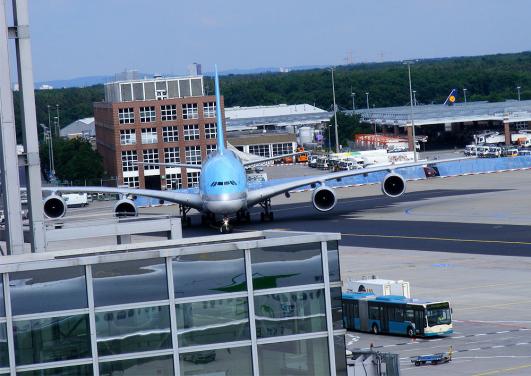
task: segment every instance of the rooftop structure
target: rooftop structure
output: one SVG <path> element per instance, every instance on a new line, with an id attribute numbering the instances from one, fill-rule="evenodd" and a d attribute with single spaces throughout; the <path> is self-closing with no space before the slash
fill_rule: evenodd
<path id="1" fill-rule="evenodd" d="M 79 119 L 64 127 L 60 131 L 60 137 L 70 138 L 81 137 L 90 138 L 95 137 L 95 122 L 94 117 L 89 117 L 87 118 Z"/>
<path id="2" fill-rule="evenodd" d="M 416 126 L 451 123 L 482 121 L 498 121 L 502 122 L 506 119 L 511 122 L 531 121 L 531 100 L 521 101 L 516 101 L 512 100 L 503 102 L 471 102 L 455 104 L 451 106 L 440 104 L 414 106 L 414 122 Z M 355 110 L 355 113 L 360 115 L 364 121 L 381 125 L 393 125 L 404 126 L 410 123 L 411 115 L 411 108 L 408 106 L 400 106 L 398 107 L 389 107 L 368 109 L 361 109 Z M 349 114 L 353 111 L 345 111 Z"/>
<path id="3" fill-rule="evenodd" d="M 214 236 L 89 249 L 51 252 L 4 257 L 0 266 L 0 359 L 0 373 L 55 374 L 59 372 L 78 375 L 123 375 L 254 374 L 268 375 L 304 373 L 310 375 L 346 375 L 345 344 L 341 308 L 341 280 L 339 272 L 338 234 L 270 231 L 259 231 L 242 234 Z"/>

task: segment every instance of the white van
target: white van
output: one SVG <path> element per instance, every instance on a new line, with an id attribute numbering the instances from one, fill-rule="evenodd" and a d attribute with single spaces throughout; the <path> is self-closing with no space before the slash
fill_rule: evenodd
<path id="1" fill-rule="evenodd" d="M 70 193 L 68 194 L 63 194 L 62 197 L 65 200 L 67 207 L 84 207 L 88 205 L 88 197 L 87 193 Z"/>

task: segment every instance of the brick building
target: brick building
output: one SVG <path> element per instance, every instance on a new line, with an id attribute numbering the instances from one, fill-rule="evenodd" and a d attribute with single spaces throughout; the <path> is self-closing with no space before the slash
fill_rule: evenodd
<path id="1" fill-rule="evenodd" d="M 190 77 L 156 78 L 151 79 L 120 81 L 105 84 L 105 102 L 94 103 L 94 110 L 97 150 L 103 157 L 105 169 L 109 175 L 116 176 L 119 184 L 124 184 L 132 187 L 154 189 L 174 189 L 198 186 L 200 170 L 194 169 L 167 168 L 155 166 L 147 166 L 136 162 L 200 164 L 210 152 L 216 149 L 216 139 L 215 96 L 204 96 L 203 76 Z M 224 115 L 222 98 L 222 115 Z"/>

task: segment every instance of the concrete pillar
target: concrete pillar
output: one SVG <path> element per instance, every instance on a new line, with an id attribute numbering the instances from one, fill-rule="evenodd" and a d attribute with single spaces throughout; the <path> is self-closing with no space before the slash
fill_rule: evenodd
<path id="1" fill-rule="evenodd" d="M 398 136 L 400 134 L 398 125 L 394 125 L 393 128 L 393 132 L 395 136 Z"/>
<path id="2" fill-rule="evenodd" d="M 505 142 L 506 145 L 510 145 L 511 143 L 511 142 L 510 124 L 507 118 L 504 118 L 503 122 L 504 126 Z"/>
<path id="3" fill-rule="evenodd" d="M 413 131 L 411 124 L 409 124 L 405 127 L 407 127 L 407 131 L 408 145 L 409 151 L 413 151 L 415 150 L 414 148 Z"/>

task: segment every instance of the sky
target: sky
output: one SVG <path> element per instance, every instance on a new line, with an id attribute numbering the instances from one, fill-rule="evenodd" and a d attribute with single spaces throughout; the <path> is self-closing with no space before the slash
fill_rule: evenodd
<path id="1" fill-rule="evenodd" d="M 348 63 L 456 56 L 466 56 L 531 50 L 529 20 L 531 0 L 304 0 L 200 0 L 29 0 L 34 76 L 36 81 L 67 79 L 83 76 L 108 75 L 128 69 L 136 69 L 142 72 L 185 74 L 190 63 L 200 62 L 204 71 L 212 71 L 215 62 L 221 70 L 264 67 L 284 67 L 310 65 L 338 65 Z"/>

